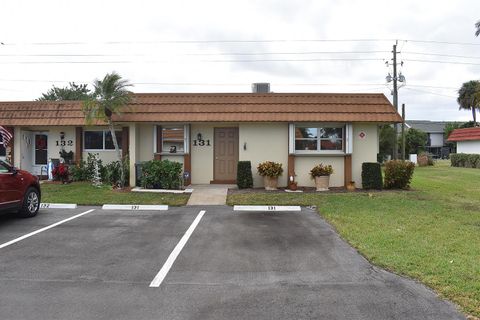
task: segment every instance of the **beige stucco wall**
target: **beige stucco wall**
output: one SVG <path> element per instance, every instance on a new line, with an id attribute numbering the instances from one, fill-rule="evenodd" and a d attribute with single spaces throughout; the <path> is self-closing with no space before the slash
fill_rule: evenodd
<path id="1" fill-rule="evenodd" d="M 477 154 L 480 154 L 480 141 L 476 140 L 473 141 L 461 141 L 457 142 L 457 153 Z"/>
<path id="2" fill-rule="evenodd" d="M 352 165 L 352 180 L 355 181 L 357 187 L 361 187 L 362 178 L 361 180 L 362 162 L 377 162 L 377 156 L 379 144 L 378 135 L 378 125 L 369 123 L 357 123 L 353 125 L 353 142 Z M 364 138 L 359 137 L 363 131 L 365 135 Z"/>
<path id="3" fill-rule="evenodd" d="M 299 186 L 303 186 L 314 187 L 315 185 L 314 180 L 310 176 L 310 170 L 316 165 L 321 163 L 325 165 L 332 165 L 334 172 L 330 177 L 330 187 L 342 187 L 344 184 L 344 156 L 298 156 L 298 154 L 295 158 L 295 171 L 296 175 L 295 179 Z"/>
<path id="4" fill-rule="evenodd" d="M 137 161 L 141 162 L 146 161 L 151 161 L 154 157 L 153 153 L 154 147 L 154 124 L 137 124 L 138 136 L 140 143 L 138 146 L 138 156 Z"/>
<path id="5" fill-rule="evenodd" d="M 288 123 L 241 123 L 239 126 L 239 160 L 251 161 L 254 184 L 254 187 L 263 187 L 263 178 L 258 175 L 256 168 L 259 163 L 265 161 L 273 161 L 281 163 L 284 170 L 283 175 L 279 177 L 279 186 L 283 187 L 287 185 L 288 177 L 287 178 L 288 152 Z M 243 149 L 246 143 L 246 150 Z"/>

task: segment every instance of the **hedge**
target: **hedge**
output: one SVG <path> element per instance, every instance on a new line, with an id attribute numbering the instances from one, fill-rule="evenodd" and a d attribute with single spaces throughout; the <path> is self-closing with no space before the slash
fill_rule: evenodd
<path id="1" fill-rule="evenodd" d="M 362 184 L 364 189 L 375 189 L 379 190 L 382 189 L 382 178 L 381 167 L 380 163 L 374 162 L 367 162 L 362 164 Z"/>
<path id="2" fill-rule="evenodd" d="M 450 154 L 451 166 L 455 167 L 476 168 L 480 168 L 480 154 L 470 154 L 461 153 L 457 154 Z"/>
<path id="3" fill-rule="evenodd" d="M 252 188 L 253 186 L 253 179 L 252 175 L 251 162 L 249 161 L 240 161 L 238 162 L 237 171 L 237 184 L 239 189 Z"/>

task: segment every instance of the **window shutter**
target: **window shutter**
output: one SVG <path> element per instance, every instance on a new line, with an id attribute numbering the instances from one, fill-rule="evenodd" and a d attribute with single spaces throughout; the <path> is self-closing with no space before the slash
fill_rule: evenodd
<path id="1" fill-rule="evenodd" d="M 352 154 L 353 152 L 353 126 L 351 123 L 347 123 L 345 129 L 345 153 L 348 154 Z"/>
<path id="2" fill-rule="evenodd" d="M 289 154 L 295 154 L 295 124 L 293 123 L 289 123 L 289 131 L 288 140 L 289 146 Z"/>

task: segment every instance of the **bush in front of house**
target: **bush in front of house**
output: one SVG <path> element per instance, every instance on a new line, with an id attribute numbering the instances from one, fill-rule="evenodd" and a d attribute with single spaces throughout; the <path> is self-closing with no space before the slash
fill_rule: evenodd
<path id="1" fill-rule="evenodd" d="M 381 190 L 383 185 L 381 167 L 380 163 L 376 162 L 366 162 L 362 164 L 362 184 L 364 189 L 374 189 Z"/>
<path id="2" fill-rule="evenodd" d="M 409 161 L 397 160 L 392 160 L 385 163 L 385 170 L 384 187 L 387 189 L 408 189 L 414 172 L 415 164 Z"/>
<path id="3" fill-rule="evenodd" d="M 257 167 L 258 174 L 261 176 L 272 177 L 279 177 L 283 172 L 282 164 L 270 161 L 267 161 L 260 163 Z"/>
<path id="4" fill-rule="evenodd" d="M 52 173 L 54 180 L 59 181 L 60 181 L 63 183 L 65 183 L 69 181 L 69 170 L 68 166 L 63 163 L 61 163 L 53 169 Z"/>
<path id="5" fill-rule="evenodd" d="M 123 185 L 129 185 L 129 159 L 130 158 L 126 157 L 123 159 L 123 163 L 116 161 L 110 163 L 104 166 L 103 174 L 102 179 L 104 182 L 109 184 L 115 187 L 121 187 L 121 167 L 123 164 L 124 174 L 124 181 Z"/>
<path id="6" fill-rule="evenodd" d="M 180 163 L 167 160 L 152 160 L 142 164 L 142 172 L 141 183 L 142 187 L 146 188 L 159 189 L 180 189 L 182 182 L 182 169 L 183 165 Z"/>
<path id="7" fill-rule="evenodd" d="M 461 153 L 457 154 L 450 154 L 451 166 L 455 167 L 476 168 L 480 168 L 480 154 L 470 154 Z"/>
<path id="8" fill-rule="evenodd" d="M 239 189 L 252 188 L 253 186 L 253 180 L 251 166 L 251 162 L 249 161 L 239 161 L 237 167 L 237 184 Z"/>

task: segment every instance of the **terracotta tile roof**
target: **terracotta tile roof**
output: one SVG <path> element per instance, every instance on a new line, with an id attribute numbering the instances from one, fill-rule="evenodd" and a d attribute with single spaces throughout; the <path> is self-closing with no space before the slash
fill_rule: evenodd
<path id="1" fill-rule="evenodd" d="M 262 122 L 285 122 L 294 121 L 301 122 L 314 121 L 345 122 L 381 122 L 390 123 L 403 121 L 384 94 L 338 94 L 314 93 L 176 93 L 160 94 L 134 94 L 132 101 L 125 109 L 121 116 L 116 116 L 114 120 L 124 122 Z M 84 125 L 84 117 L 81 108 L 82 101 L 55 101 L 51 102 L 37 101 L 30 102 L 0 102 L 0 125 Z"/>
<path id="2" fill-rule="evenodd" d="M 476 127 L 472 128 L 467 128 L 457 129 L 453 130 L 451 134 L 449 136 L 447 141 L 453 142 L 458 141 L 463 141 L 480 140 L 480 127 Z"/>

